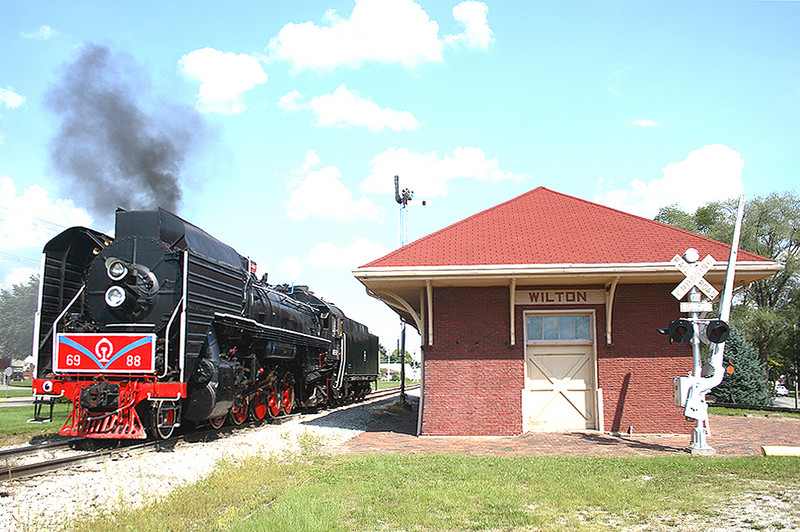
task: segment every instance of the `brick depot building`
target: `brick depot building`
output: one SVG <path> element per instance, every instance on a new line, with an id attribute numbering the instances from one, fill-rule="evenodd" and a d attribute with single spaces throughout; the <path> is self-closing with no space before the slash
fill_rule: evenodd
<path id="1" fill-rule="evenodd" d="M 420 435 L 514 435 L 529 431 L 578 430 L 648 433 L 690 433 L 693 424 L 686 421 L 680 408 L 673 405 L 673 377 L 689 374 L 692 368 L 691 344 L 672 343 L 656 331 L 680 316 L 679 303 L 670 293 L 685 277 L 669 261 L 690 247 L 717 260 L 705 278 L 721 290 L 730 249 L 728 245 L 683 230 L 539 187 L 525 194 L 437 231 L 359 268 L 354 273 L 372 295 L 381 299 L 419 331 L 422 341 L 423 374 L 418 429 Z M 780 271 L 783 265 L 741 250 L 737 258 L 736 287 Z"/>

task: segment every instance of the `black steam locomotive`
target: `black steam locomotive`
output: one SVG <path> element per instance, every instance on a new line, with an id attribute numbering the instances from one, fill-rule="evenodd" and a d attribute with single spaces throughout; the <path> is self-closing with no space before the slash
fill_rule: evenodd
<path id="1" fill-rule="evenodd" d="M 37 397 L 67 396 L 74 407 L 60 433 L 64 435 L 110 439 L 168 438 L 182 422 L 207 423 L 217 429 L 228 420 L 234 424 L 289 414 L 299 407 L 326 406 L 365 397 L 378 373 L 378 340 L 365 326 L 346 317 L 339 308 L 319 298 L 303 286 L 273 286 L 255 277 L 255 266 L 229 246 L 166 210 L 117 212 L 115 238 L 84 227 L 72 227 L 52 239 L 44 248 L 34 342 L 37 363 L 34 393 Z"/>

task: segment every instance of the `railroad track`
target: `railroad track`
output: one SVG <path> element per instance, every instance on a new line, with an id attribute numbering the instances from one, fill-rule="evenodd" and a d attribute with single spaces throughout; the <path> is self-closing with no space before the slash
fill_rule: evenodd
<path id="1" fill-rule="evenodd" d="M 54 450 L 70 446 L 72 444 L 83 440 L 79 438 L 72 438 L 68 439 L 39 444 L 32 444 L 24 446 L 0 450 L 0 461 L 6 460 L 12 457 L 18 457 L 38 453 L 49 450 Z"/>
<path id="2" fill-rule="evenodd" d="M 122 457 L 149 451 L 163 442 L 153 441 L 105 441 L 92 443 L 101 448 L 87 450 L 65 449 L 73 445 L 87 443 L 84 439 L 76 438 L 47 444 L 26 446 L 2 451 L 0 455 L 0 481 L 9 480 L 33 476 L 102 459 Z M 43 454 L 49 453 L 62 455 L 41 459 Z"/>
<path id="3" fill-rule="evenodd" d="M 92 440 L 100 449 L 79 451 L 72 450 L 63 456 L 37 460 L 41 456 L 48 453 L 55 454 L 72 446 L 84 444 L 87 440 L 80 438 L 74 438 L 35 445 L 28 445 L 10 449 L 0 450 L 0 481 L 10 480 L 34 476 L 65 468 L 106 459 L 124 458 L 133 454 L 170 449 L 181 441 L 200 441 L 233 432 L 244 427 L 251 427 L 262 422 L 254 422 L 239 426 L 226 426 L 221 430 L 201 430 L 167 439 L 155 441 L 105 440 L 100 441 Z M 362 401 L 341 406 L 330 410 L 355 406 L 367 401 L 388 397 L 400 393 L 400 386 L 375 391 L 366 396 Z M 283 423 L 302 417 L 302 412 L 272 420 L 273 423 Z M 406 391 L 418 389 L 419 385 L 405 386 Z M 31 462 L 30 457 L 35 457 Z"/>
<path id="4" fill-rule="evenodd" d="M 389 396 L 400 392 L 400 385 L 395 387 L 387 388 L 375 391 L 369 394 L 364 399 L 367 400 Z M 407 392 L 410 390 L 415 390 L 420 388 L 419 383 L 414 385 L 405 385 L 405 391 Z"/>

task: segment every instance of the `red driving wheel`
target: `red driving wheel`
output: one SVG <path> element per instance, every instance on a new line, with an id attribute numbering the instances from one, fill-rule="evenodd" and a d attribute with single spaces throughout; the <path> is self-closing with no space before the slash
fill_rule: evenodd
<path id="1" fill-rule="evenodd" d="M 270 417 L 275 418 L 279 416 L 281 412 L 281 402 L 279 396 L 277 392 L 273 386 L 269 386 L 266 390 L 268 411 Z"/>
<path id="2" fill-rule="evenodd" d="M 294 379 L 291 373 L 287 372 L 284 376 L 281 382 L 281 407 L 284 413 L 288 415 L 293 411 L 294 401 Z"/>
<path id="3" fill-rule="evenodd" d="M 253 419 L 257 421 L 262 421 L 267 415 L 268 406 L 267 403 L 267 393 L 262 390 L 258 390 L 252 397 L 250 401 L 250 412 Z"/>
<path id="4" fill-rule="evenodd" d="M 243 397 L 239 402 L 234 402 L 234 405 L 229 413 L 231 420 L 234 425 L 239 426 L 243 424 L 247 419 L 248 413 L 248 409 L 249 401 L 247 397 Z"/>

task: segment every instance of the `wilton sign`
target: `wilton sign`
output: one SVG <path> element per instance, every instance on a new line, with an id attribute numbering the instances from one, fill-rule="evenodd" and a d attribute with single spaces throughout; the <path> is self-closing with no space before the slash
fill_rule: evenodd
<path id="1" fill-rule="evenodd" d="M 605 291 L 596 289 L 544 289 L 542 290 L 517 290 L 515 294 L 515 304 L 520 305 L 573 305 L 580 304 L 584 305 L 605 304 Z"/>
<path id="2" fill-rule="evenodd" d="M 54 372 L 64 373 L 97 372 L 98 370 L 111 373 L 153 373 L 155 366 L 155 334 L 84 334 L 74 333 L 72 334 L 57 334 L 53 361 Z"/>

